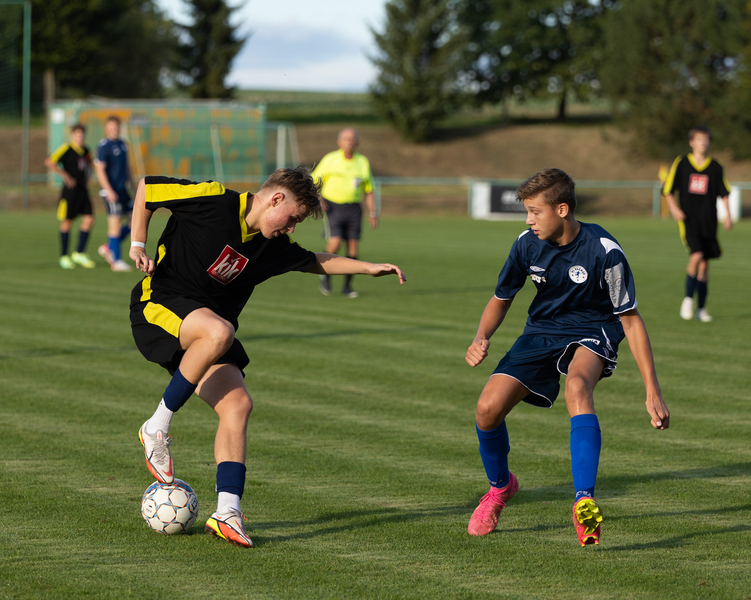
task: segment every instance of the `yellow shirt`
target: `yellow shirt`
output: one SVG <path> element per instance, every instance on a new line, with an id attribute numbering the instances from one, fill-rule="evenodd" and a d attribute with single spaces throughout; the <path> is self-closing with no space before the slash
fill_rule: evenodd
<path id="1" fill-rule="evenodd" d="M 355 203 L 361 202 L 365 193 L 373 192 L 373 181 L 368 159 L 355 151 L 351 159 L 346 159 L 343 150 L 339 149 L 324 156 L 312 173 L 313 179 L 322 181 L 321 195 L 327 200 L 338 204 Z"/>

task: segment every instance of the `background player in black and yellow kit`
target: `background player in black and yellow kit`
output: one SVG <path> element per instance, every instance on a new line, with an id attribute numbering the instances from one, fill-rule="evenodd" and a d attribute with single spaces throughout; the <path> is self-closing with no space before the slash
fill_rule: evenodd
<path id="1" fill-rule="evenodd" d="M 88 148 L 84 145 L 85 135 L 85 127 L 79 123 L 71 126 L 71 141 L 63 144 L 45 160 L 45 166 L 63 179 L 63 186 L 57 214 L 60 221 L 61 254 L 59 260 L 60 266 L 65 269 L 73 269 L 77 264 L 86 268 L 94 268 L 95 264 L 85 252 L 90 232 L 94 224 L 94 217 L 87 186 L 91 170 L 92 159 Z M 73 220 L 82 214 L 77 251 L 68 255 L 69 235 Z"/>
<path id="2" fill-rule="evenodd" d="M 406 278 L 396 265 L 370 263 L 325 253 L 311 253 L 292 241 L 288 235 L 307 217 L 321 218 L 322 212 L 319 188 L 307 169 L 300 167 L 275 171 L 256 194 L 234 192 L 215 182 L 197 183 L 163 177 L 146 177 L 138 186 L 133 210 L 130 257 L 146 276 L 133 290 L 131 300 L 131 323 L 136 344 L 144 357 L 165 367 L 173 376 L 154 415 L 143 424 L 139 433 L 150 472 L 160 481 L 170 483 L 174 475 L 168 434 L 172 416 L 194 392 L 214 409 L 219 419 L 214 451 L 217 468 L 218 508 L 205 524 L 208 531 L 240 546 L 253 546 L 244 529 L 240 503 L 245 481 L 246 429 L 253 402 L 244 385 L 242 371 L 250 361 L 241 343 L 235 338 L 239 315 L 256 286 L 271 277 L 292 271 L 326 274 L 398 275 L 401 284 Z M 151 214 L 160 207 L 168 208 L 172 214 L 158 242 L 156 262 L 144 250 Z"/>
<path id="3" fill-rule="evenodd" d="M 693 152 L 676 158 L 665 182 L 663 191 L 673 218 L 678 221 L 682 240 L 689 250 L 690 254 L 686 271 L 685 296 L 680 307 L 680 316 L 686 320 L 697 319 L 704 322 L 713 320 L 705 308 L 708 291 L 708 259 L 720 258 L 721 250 L 716 236 L 717 224 L 716 198 L 721 197 L 725 205 L 724 229 L 729 231 L 732 227 L 729 203 L 730 186 L 725 178 L 722 165 L 708 154 L 712 139 L 711 131 L 707 127 L 697 126 L 689 131 L 689 144 Z M 696 291 L 698 307 L 695 313 L 693 296 Z M 679 195 L 680 207 L 675 200 L 676 191 Z"/>

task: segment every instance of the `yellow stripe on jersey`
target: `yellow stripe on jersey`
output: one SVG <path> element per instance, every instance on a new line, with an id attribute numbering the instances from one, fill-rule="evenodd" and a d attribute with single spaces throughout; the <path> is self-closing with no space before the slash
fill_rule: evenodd
<path id="1" fill-rule="evenodd" d="M 64 143 L 59 147 L 50 155 L 49 159 L 53 164 L 57 164 L 68 149 L 71 145 L 67 143 Z"/>
<path id="2" fill-rule="evenodd" d="M 58 204 L 57 217 L 58 220 L 61 221 L 65 220 L 67 215 L 67 199 L 61 199 Z"/>
<path id="3" fill-rule="evenodd" d="M 143 301 L 147 301 L 151 299 L 152 290 L 151 285 L 152 277 L 148 275 L 142 282 L 142 294 L 140 300 Z M 166 249 L 163 243 L 158 248 L 157 266 L 159 264 L 166 254 Z"/>
<path id="4" fill-rule="evenodd" d="M 258 232 L 248 233 L 246 217 L 248 198 L 254 196 L 246 192 L 240 195 L 239 210 L 240 225 L 241 229 L 242 242 L 245 243 L 252 239 Z"/>
<path id="5" fill-rule="evenodd" d="M 706 169 L 710 164 L 712 160 L 711 156 L 707 156 L 704 163 L 702 165 L 698 165 L 695 161 L 692 153 L 688 155 L 688 160 L 696 170 L 700 172 Z"/>
<path id="6" fill-rule="evenodd" d="M 177 315 L 167 308 L 161 305 L 150 302 L 148 302 L 143 312 L 145 318 L 150 323 L 160 327 L 170 334 L 177 338 L 179 337 L 179 333 L 182 321 Z"/>
<path id="7" fill-rule="evenodd" d="M 208 196 L 219 196 L 225 194 L 225 188 L 222 184 L 215 182 L 203 182 L 189 185 L 183 185 L 175 183 L 149 184 L 146 185 L 146 197 L 145 199 L 147 203 L 156 203 Z"/>
<path id="8" fill-rule="evenodd" d="M 682 155 L 676 158 L 671 167 L 663 187 L 663 195 L 667 195 L 672 193 L 671 190 L 673 186 L 674 181 L 678 165 L 682 159 Z"/>

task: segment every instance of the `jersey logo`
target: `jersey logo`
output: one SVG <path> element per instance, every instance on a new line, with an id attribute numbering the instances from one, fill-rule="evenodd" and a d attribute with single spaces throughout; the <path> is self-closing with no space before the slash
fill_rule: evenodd
<path id="1" fill-rule="evenodd" d="M 247 258 L 237 252 L 227 245 L 217 259 L 207 271 L 210 276 L 225 285 L 235 279 L 243 270 L 249 262 Z"/>
<path id="2" fill-rule="evenodd" d="M 568 274 L 571 280 L 575 283 L 580 284 L 585 282 L 588 278 L 588 274 L 584 267 L 576 265 L 570 268 Z"/>
<path id="3" fill-rule="evenodd" d="M 704 174 L 690 174 L 689 181 L 688 192 L 692 194 L 703 195 L 707 194 L 708 190 L 708 183 L 709 179 L 708 175 Z"/>

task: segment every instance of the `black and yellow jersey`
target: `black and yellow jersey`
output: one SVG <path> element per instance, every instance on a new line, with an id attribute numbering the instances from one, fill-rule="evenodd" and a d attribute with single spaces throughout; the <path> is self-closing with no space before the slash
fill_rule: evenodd
<path id="1" fill-rule="evenodd" d="M 92 159 L 89 149 L 85 146 L 81 147 L 71 142 L 63 144 L 49 156 L 50 161 L 61 166 L 63 170 L 76 180 L 76 184 L 80 186 L 85 186 L 88 182 L 91 170 Z"/>
<path id="2" fill-rule="evenodd" d="M 145 179 L 146 207 L 150 212 L 164 207 L 172 213 L 158 243 L 155 272 L 141 281 L 133 291 L 131 306 L 139 302 L 151 302 L 169 307 L 170 299 L 186 298 L 205 306 L 232 323 L 237 330 L 239 315 L 256 286 L 271 277 L 291 271 L 308 271 L 316 264 L 316 255 L 293 242 L 287 234 L 267 240 L 261 233 L 248 233 L 245 217 L 252 194 L 235 192 L 214 181 L 199 183 L 165 177 L 150 176 Z"/>
<path id="3" fill-rule="evenodd" d="M 704 237 L 712 237 L 716 236 L 717 220 L 716 200 L 729 194 L 730 186 L 724 176 L 723 168 L 720 162 L 708 156 L 701 166 L 695 162 L 692 154 L 676 157 L 663 187 L 664 194 L 674 194 L 678 191 L 680 207 L 686 216 L 685 227 Z"/>

